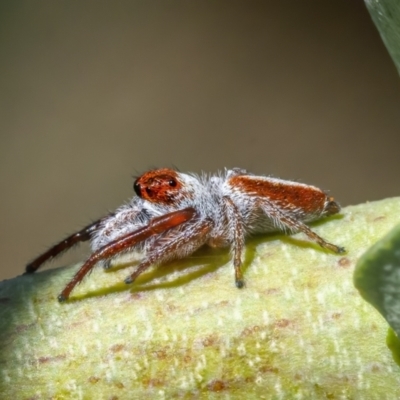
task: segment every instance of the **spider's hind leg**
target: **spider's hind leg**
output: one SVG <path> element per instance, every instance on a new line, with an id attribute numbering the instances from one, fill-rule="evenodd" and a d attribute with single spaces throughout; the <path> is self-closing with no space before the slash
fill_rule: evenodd
<path id="1" fill-rule="evenodd" d="M 309 227 L 301 221 L 289 215 L 288 214 L 269 202 L 264 202 L 261 206 L 266 215 L 268 215 L 274 222 L 274 223 L 277 228 L 286 229 L 293 233 L 300 232 L 304 233 L 308 238 L 315 242 L 320 246 L 338 254 L 344 253 L 346 251 L 344 247 L 338 246 L 327 241 L 317 234 Z"/>
<path id="2" fill-rule="evenodd" d="M 242 255 L 245 243 L 245 236 L 243 223 L 241 215 L 237 207 L 230 197 L 226 196 L 225 195 L 224 200 L 226 211 L 229 223 L 229 230 L 232 234 L 232 243 L 233 261 L 235 272 L 235 284 L 237 288 L 244 288 L 244 281 L 242 272 L 241 268 L 242 264 Z"/>

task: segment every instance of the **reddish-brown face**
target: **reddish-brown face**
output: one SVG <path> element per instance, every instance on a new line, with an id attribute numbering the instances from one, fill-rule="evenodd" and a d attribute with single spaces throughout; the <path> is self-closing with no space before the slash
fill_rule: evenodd
<path id="1" fill-rule="evenodd" d="M 158 203 L 167 204 L 171 204 L 178 198 L 182 187 L 182 183 L 178 179 L 177 171 L 165 168 L 147 172 L 134 181 L 134 190 L 138 196 L 148 201 Z"/>

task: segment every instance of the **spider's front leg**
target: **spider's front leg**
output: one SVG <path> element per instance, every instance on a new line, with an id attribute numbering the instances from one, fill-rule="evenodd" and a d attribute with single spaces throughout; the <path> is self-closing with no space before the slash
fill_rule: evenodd
<path id="1" fill-rule="evenodd" d="M 139 243 L 153 236 L 164 232 L 170 229 L 178 226 L 193 219 L 196 215 L 196 211 L 191 207 L 185 209 L 169 213 L 165 215 L 153 218 L 148 225 L 142 227 L 115 240 L 102 247 L 91 255 L 86 261 L 67 285 L 58 297 L 59 302 L 67 300 L 72 290 L 96 264 L 100 260 L 108 259 L 116 255 L 133 247 Z"/>
<path id="2" fill-rule="evenodd" d="M 42 254 L 40 255 L 27 265 L 25 270 L 25 274 L 35 273 L 44 263 L 56 257 L 62 253 L 68 250 L 78 243 L 90 240 L 105 218 L 102 218 L 88 225 L 79 231 L 74 233 L 52 247 Z"/>
<path id="3" fill-rule="evenodd" d="M 183 258 L 191 254 L 205 244 L 209 238 L 209 234 L 213 226 L 212 220 L 208 219 L 199 219 L 195 218 L 186 223 L 180 231 L 171 230 L 171 233 L 159 240 L 157 240 L 149 250 L 145 259 L 139 264 L 134 272 L 125 279 L 125 283 L 129 284 L 135 281 L 136 278 L 152 265 L 157 264 L 161 264 L 171 260 Z"/>

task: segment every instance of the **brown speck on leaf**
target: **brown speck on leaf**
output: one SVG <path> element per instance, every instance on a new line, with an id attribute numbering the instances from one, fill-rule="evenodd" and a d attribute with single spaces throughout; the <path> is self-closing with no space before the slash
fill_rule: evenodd
<path id="1" fill-rule="evenodd" d="M 280 320 L 276 320 L 275 325 L 276 327 L 280 328 L 284 328 L 290 325 L 291 325 L 291 321 L 287 319 L 278 319 Z"/>
<path id="2" fill-rule="evenodd" d="M 373 323 L 370 325 L 370 329 L 374 331 L 375 331 L 379 329 L 377 325 L 378 324 Z"/>
<path id="3" fill-rule="evenodd" d="M 371 371 L 377 373 L 382 371 L 382 369 L 380 365 L 381 364 L 376 363 L 372 363 L 371 367 Z"/>
<path id="4" fill-rule="evenodd" d="M 159 359 L 166 359 L 167 357 L 167 351 L 164 349 L 159 349 L 161 350 L 157 350 L 153 352 L 153 356 Z"/>
<path id="5" fill-rule="evenodd" d="M 349 376 L 345 375 L 344 376 L 343 375 L 341 379 L 343 383 L 344 382 L 347 383 L 351 382 L 351 378 L 350 380 Z"/>
<path id="6" fill-rule="evenodd" d="M 88 382 L 92 384 L 98 383 L 97 382 L 101 379 L 99 378 L 94 376 L 90 376 L 88 379 Z"/>
<path id="7" fill-rule="evenodd" d="M 130 293 L 129 300 L 136 300 L 136 301 L 141 299 L 143 296 L 143 294 L 137 293 L 132 293 L 131 295 Z"/>
<path id="8" fill-rule="evenodd" d="M 66 357 L 66 355 L 64 353 L 63 355 L 59 355 L 51 357 L 49 356 L 39 357 L 37 361 L 40 363 L 38 364 L 45 364 L 51 362 L 60 361 L 65 359 Z"/>
<path id="9" fill-rule="evenodd" d="M 338 263 L 339 267 L 346 268 L 350 266 L 351 265 L 351 261 L 350 259 L 346 257 L 343 257 L 339 259 Z"/>
<path id="10" fill-rule="evenodd" d="M 270 288 L 266 290 L 266 294 L 269 295 L 274 295 L 279 293 L 280 291 L 280 289 L 276 288 Z"/>
<path id="11" fill-rule="evenodd" d="M 110 347 L 110 351 L 114 353 L 121 351 L 124 349 L 125 349 L 125 345 L 121 344 L 116 344 Z"/>
<path id="12" fill-rule="evenodd" d="M 122 389 L 124 388 L 124 386 L 122 382 L 115 382 L 115 384 L 114 384 L 117 388 Z"/>
<path id="13" fill-rule="evenodd" d="M 168 312 L 172 312 L 176 310 L 178 308 L 175 305 L 171 304 L 167 304 L 166 303 L 165 308 Z"/>
<path id="14" fill-rule="evenodd" d="M 81 326 L 85 324 L 85 320 L 83 319 L 80 321 L 74 322 L 69 325 L 69 326 L 71 329 L 74 328 Z"/>
<path id="15" fill-rule="evenodd" d="M 334 312 L 333 314 L 332 312 L 331 318 L 336 320 L 340 318 L 342 314 L 343 313 L 338 312 Z"/>
<path id="16" fill-rule="evenodd" d="M 36 324 L 33 323 L 31 324 L 21 324 L 16 326 L 15 330 L 18 334 L 19 333 L 23 332 L 32 327 Z"/>
<path id="17" fill-rule="evenodd" d="M 156 378 L 144 378 L 142 379 L 142 383 L 144 386 L 153 387 L 160 387 L 164 385 L 164 384 L 163 380 Z"/>
<path id="18" fill-rule="evenodd" d="M 245 328 L 243 331 L 242 331 L 240 336 L 245 337 L 246 337 L 259 331 L 260 331 L 260 327 L 257 325 L 254 326 Z"/>
<path id="19" fill-rule="evenodd" d="M 386 219 L 386 217 L 384 216 L 379 216 L 375 218 L 374 217 L 373 222 L 375 222 Z"/>
<path id="20" fill-rule="evenodd" d="M 264 365 L 259 368 L 259 372 L 262 373 L 273 373 L 277 374 L 279 371 L 280 370 L 276 367 L 272 366 L 268 364 L 266 365 Z"/>
<path id="21" fill-rule="evenodd" d="M 218 342 L 218 337 L 215 335 L 210 335 L 208 336 L 202 340 L 202 343 L 204 347 L 208 347 L 213 345 Z"/>
<path id="22" fill-rule="evenodd" d="M 223 381 L 219 380 L 212 380 L 207 386 L 208 390 L 215 392 L 218 392 L 227 389 L 227 386 Z"/>

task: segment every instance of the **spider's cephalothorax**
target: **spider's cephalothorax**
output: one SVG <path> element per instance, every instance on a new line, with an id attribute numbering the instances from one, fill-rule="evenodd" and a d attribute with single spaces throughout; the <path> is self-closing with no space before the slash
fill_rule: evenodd
<path id="1" fill-rule="evenodd" d="M 160 264 L 187 256 L 205 244 L 215 247 L 232 247 L 236 286 L 240 288 L 244 285 L 241 271 L 242 257 L 245 239 L 249 234 L 277 231 L 302 232 L 321 246 L 339 254 L 345 250 L 326 241 L 311 230 L 305 223 L 340 212 L 340 207 L 334 200 L 321 190 L 313 186 L 264 176 L 253 175 L 242 169 L 227 170 L 222 174 L 203 176 L 182 173 L 166 168 L 148 171 L 135 180 L 133 188 L 136 194 L 128 204 L 122 206 L 113 213 L 93 223 L 54 246 L 29 264 L 26 269 L 27 273 L 35 272 L 43 263 L 82 241 L 90 240 L 93 252 L 58 297 L 59 301 L 66 301 L 73 289 L 98 262 L 103 261 L 105 266 L 114 258 L 124 253 L 139 249 L 144 253 L 143 259 L 133 272 L 124 282 L 131 283 L 145 270 L 153 264 Z"/>

